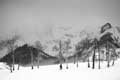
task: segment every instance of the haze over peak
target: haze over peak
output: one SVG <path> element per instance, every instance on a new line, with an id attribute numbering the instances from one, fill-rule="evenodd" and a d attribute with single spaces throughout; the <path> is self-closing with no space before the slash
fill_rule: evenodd
<path id="1" fill-rule="evenodd" d="M 67 28 L 65 27 L 70 26 L 70 28 L 68 32 L 75 34 L 78 32 L 78 34 L 81 30 L 86 29 L 88 33 L 89 32 L 92 32 L 97 30 L 97 27 L 99 27 L 107 22 L 110 22 L 114 26 L 120 25 L 119 20 L 120 22 L 120 18 L 119 16 L 120 12 L 119 5 L 120 1 L 118 0 L 90 0 L 92 1 L 88 0 L 1 0 L 0 3 L 0 40 L 3 39 L 5 39 L 11 37 L 15 34 L 22 36 L 22 40 L 29 43 L 39 39 L 40 40 L 42 41 L 47 40 L 51 38 L 58 37 L 58 35 L 62 35 L 63 32 L 64 34 L 64 30 L 60 30 L 56 28 L 61 27 Z"/>

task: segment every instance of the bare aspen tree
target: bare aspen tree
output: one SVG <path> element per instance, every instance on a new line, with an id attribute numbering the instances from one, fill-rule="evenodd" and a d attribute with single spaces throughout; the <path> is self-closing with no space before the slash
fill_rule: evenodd
<path id="1" fill-rule="evenodd" d="M 110 67 L 110 59 L 109 61 L 110 57 L 109 48 L 109 44 L 107 40 L 106 44 L 107 52 L 106 54 L 107 58 L 107 67 Z"/>
<path id="2" fill-rule="evenodd" d="M 94 50 L 92 59 L 93 63 L 92 69 L 93 68 L 94 70 L 95 66 L 95 58 L 96 54 L 95 56 L 96 52 L 96 40 L 95 38 L 94 45 Z"/>
<path id="3" fill-rule="evenodd" d="M 60 63 L 60 71 L 62 68 L 62 61 L 61 60 L 63 59 L 62 52 L 62 43 L 60 39 L 59 45 L 60 51 L 59 51 Z"/>
<path id="4" fill-rule="evenodd" d="M 88 57 L 88 69 L 90 67 L 90 63 L 89 56 Z M 89 41 L 87 39 L 87 50 L 89 47 Z"/>
<path id="5" fill-rule="evenodd" d="M 33 53 L 31 47 L 29 47 L 31 58 L 31 68 L 34 69 L 33 64 Z"/>
<path id="6" fill-rule="evenodd" d="M 98 49 L 98 62 L 99 60 L 98 68 L 100 69 L 101 68 L 100 64 L 101 58 L 101 56 L 100 53 L 101 55 L 100 51 L 100 47 L 99 42 L 97 43 Z"/>
<path id="7" fill-rule="evenodd" d="M 35 44 L 35 49 L 36 47 L 38 52 L 37 59 L 37 68 L 39 68 L 41 57 L 41 53 L 42 53 L 44 49 L 40 41 L 36 41 Z"/>
<path id="8" fill-rule="evenodd" d="M 12 37 L 12 39 L 6 41 L 6 44 L 9 50 L 12 54 L 11 53 L 12 61 L 12 65 L 13 66 L 9 67 L 13 69 L 10 69 L 14 71 L 15 69 L 14 65 L 15 63 L 15 55 L 14 51 L 16 47 L 15 44 L 15 42 L 21 37 L 17 35 L 16 35 Z M 12 72 L 12 71 L 11 70 L 11 72 Z"/>

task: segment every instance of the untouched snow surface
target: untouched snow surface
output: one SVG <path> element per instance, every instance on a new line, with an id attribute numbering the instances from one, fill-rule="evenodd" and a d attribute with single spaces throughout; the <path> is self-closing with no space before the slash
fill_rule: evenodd
<path id="1" fill-rule="evenodd" d="M 63 64 L 63 70 L 59 70 L 59 65 L 52 65 L 44 66 L 40 66 L 39 69 L 36 67 L 35 66 L 33 70 L 31 70 L 31 67 L 20 67 L 20 71 L 16 70 L 12 73 L 10 73 L 10 71 L 6 69 L 1 69 L 0 72 L 0 80 L 120 80 L 120 59 L 115 62 L 115 66 L 112 66 L 109 68 L 106 67 L 107 63 L 105 62 L 101 63 L 101 68 L 99 71 L 98 67 L 98 63 L 96 63 L 96 69 L 93 70 L 92 68 L 87 68 L 87 64 L 86 62 L 84 63 L 79 63 L 79 67 L 77 69 L 76 64 L 71 63 L 67 66 L 69 66 L 69 69 L 66 69 L 66 64 Z M 17 69 L 17 66 L 16 67 Z"/>

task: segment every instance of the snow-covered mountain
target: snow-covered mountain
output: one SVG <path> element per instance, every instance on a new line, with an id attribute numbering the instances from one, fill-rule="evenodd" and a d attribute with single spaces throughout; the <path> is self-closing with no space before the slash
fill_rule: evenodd
<path id="1" fill-rule="evenodd" d="M 71 54 L 74 54 L 75 52 L 75 45 L 79 43 L 77 42 L 80 42 L 82 39 L 89 38 L 93 40 L 95 39 L 95 38 L 99 40 L 108 33 L 113 34 L 111 36 L 114 41 L 114 43 L 118 44 L 119 46 L 120 40 L 120 33 L 118 29 L 119 27 L 112 26 L 110 23 L 106 23 L 105 25 L 101 25 L 101 28 L 97 28 L 99 29 L 96 31 L 91 32 L 87 32 L 85 29 L 81 31 L 82 30 L 78 31 L 75 32 L 71 30 L 73 29 L 66 30 L 62 29 L 63 31 L 60 30 L 60 32 L 58 28 L 57 32 L 61 35 L 58 39 L 57 37 L 57 40 L 62 40 L 63 41 L 67 39 L 70 39 L 71 41 L 71 46 L 72 46 L 71 50 Z M 49 41 L 48 44 L 48 49 L 46 51 L 50 52 L 48 53 L 54 53 L 50 55 L 56 55 L 60 52 L 55 53 L 57 52 L 52 51 L 52 48 L 54 45 L 58 45 L 58 43 L 54 42 L 55 39 L 52 40 L 54 41 Z M 105 31 L 101 33 L 101 30 Z M 73 32 L 75 33 L 72 33 Z"/>
<path id="2" fill-rule="evenodd" d="M 82 30 L 77 29 L 79 30 L 77 30 L 70 27 L 65 28 L 63 27 L 51 28 L 54 30 L 50 30 L 51 34 L 48 36 L 52 35 L 50 39 L 43 40 L 45 41 L 41 43 L 43 44 L 41 45 L 45 46 L 45 50 L 44 51 L 48 54 L 52 56 L 58 56 L 59 54 L 59 49 L 58 51 L 54 51 L 53 48 L 55 46 L 59 47 L 59 41 L 61 40 L 63 42 L 67 41 L 68 39 L 72 42 L 70 42 L 71 49 L 69 49 L 68 53 L 65 53 L 63 54 L 65 58 L 66 57 L 71 56 L 75 54 L 75 45 L 82 40 L 86 38 L 89 38 L 93 40 L 96 38 L 96 39 L 101 40 L 99 39 L 105 35 L 105 34 L 110 33 L 112 34 L 112 38 L 113 38 L 116 44 L 119 44 L 120 40 L 120 31 L 119 27 L 112 26 L 110 23 L 106 23 L 105 25 L 101 26 L 101 28 L 97 28 L 99 29 L 97 31 L 87 32 L 89 31 L 84 29 Z M 26 44 L 21 41 L 19 40 L 15 43 L 19 45 L 20 44 L 25 45 L 23 44 Z M 3 51 L 6 51 L 4 50 L 0 50 L 1 53 L 7 53 Z M 101 33 L 101 30 L 105 31 Z M 33 44 L 35 43 L 30 43 Z"/>

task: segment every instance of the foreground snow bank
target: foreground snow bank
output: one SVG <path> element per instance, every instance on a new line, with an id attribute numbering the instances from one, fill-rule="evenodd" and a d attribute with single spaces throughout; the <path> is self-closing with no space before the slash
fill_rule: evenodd
<path id="1" fill-rule="evenodd" d="M 63 79 L 68 80 L 120 80 L 120 59 L 116 61 L 115 66 L 113 66 L 109 68 L 106 67 L 106 64 L 108 63 L 101 63 L 102 69 L 98 70 L 100 69 L 95 69 L 94 70 L 90 68 L 87 68 L 87 63 L 79 63 L 79 67 L 78 68 L 72 63 L 69 64 L 69 69 L 66 69 L 66 64 L 63 64 L 63 70 L 59 70 L 59 66 L 57 65 L 41 66 L 40 67 L 38 70 L 37 67 L 34 67 L 33 71 L 32 69 L 31 71 L 31 67 L 20 67 L 20 71 L 16 70 L 12 73 L 9 72 L 11 71 L 5 70 L 1 70 L 0 72 L 0 76 L 4 77 L 2 78 L 0 78 L 0 80 L 65 80 Z M 97 68 L 98 65 L 96 63 L 96 68 Z"/>
<path id="2" fill-rule="evenodd" d="M 0 63 L 0 80 L 9 80 L 8 77 L 9 79 L 10 72 L 7 68 L 9 67 L 4 63 Z"/>

